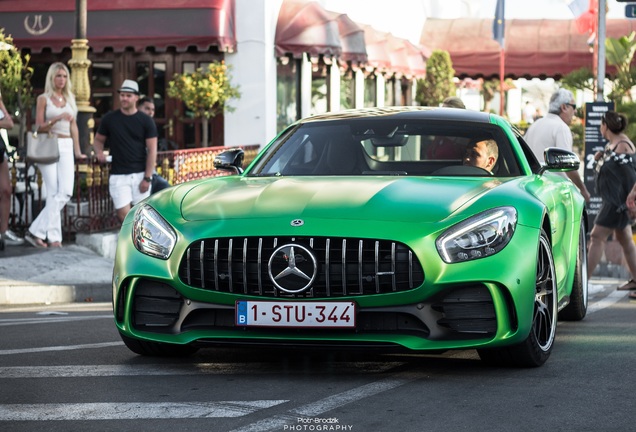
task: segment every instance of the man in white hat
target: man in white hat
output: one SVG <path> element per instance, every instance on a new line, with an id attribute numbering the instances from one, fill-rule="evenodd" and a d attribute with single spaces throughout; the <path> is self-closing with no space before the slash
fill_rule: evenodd
<path id="1" fill-rule="evenodd" d="M 107 160 L 103 152 L 105 146 L 109 147 L 112 159 L 109 183 L 109 191 L 115 207 L 119 220 L 123 221 L 131 207 L 150 195 L 152 176 L 155 169 L 157 150 L 157 130 L 154 122 L 149 116 L 137 110 L 137 102 L 139 98 L 138 82 L 126 79 L 118 91 L 119 95 L 120 108 L 105 115 L 102 119 L 93 144 L 97 158 L 102 164 Z"/>

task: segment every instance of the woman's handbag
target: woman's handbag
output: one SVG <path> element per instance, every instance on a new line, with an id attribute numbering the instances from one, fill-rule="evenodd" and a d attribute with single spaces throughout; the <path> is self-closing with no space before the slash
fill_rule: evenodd
<path id="1" fill-rule="evenodd" d="M 29 163 L 47 164 L 51 164 L 59 161 L 60 157 L 59 151 L 58 140 L 55 134 L 46 133 L 40 134 L 36 131 L 27 133 L 27 153 L 26 158 Z"/>

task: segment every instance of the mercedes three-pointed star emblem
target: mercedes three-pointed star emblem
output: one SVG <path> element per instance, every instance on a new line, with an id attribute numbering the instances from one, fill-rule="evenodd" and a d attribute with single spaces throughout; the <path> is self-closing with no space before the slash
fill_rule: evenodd
<path id="1" fill-rule="evenodd" d="M 278 289 L 287 293 L 300 293 L 305 291 L 311 287 L 318 274 L 318 268 L 317 261 L 313 253 L 307 247 L 297 244 L 286 244 L 276 248 L 269 259 L 268 268 L 269 275 L 273 283 Z"/>

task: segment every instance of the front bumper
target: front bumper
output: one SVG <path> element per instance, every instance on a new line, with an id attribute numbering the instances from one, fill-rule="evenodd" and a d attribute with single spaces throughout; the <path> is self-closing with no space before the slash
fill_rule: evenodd
<path id="1" fill-rule="evenodd" d="M 356 329 L 316 329 L 254 328 L 235 325 L 235 301 L 265 299 L 250 292 L 221 292 L 189 286 L 180 274 L 180 263 L 190 242 L 179 242 L 172 258 L 165 261 L 143 255 L 131 245 L 128 234 L 122 229 L 119 239 L 113 279 L 113 296 L 115 319 L 119 331 L 127 337 L 155 342 L 182 344 L 205 342 L 261 343 L 272 345 L 336 344 L 340 346 L 392 345 L 416 351 L 431 351 L 504 346 L 522 342 L 530 332 L 535 295 L 536 261 L 528 252 L 536 249 L 537 234 L 534 228 L 518 226 L 515 235 L 503 253 L 470 262 L 448 265 L 443 263 L 435 251 L 434 236 L 405 238 L 402 243 L 410 245 L 422 264 L 425 281 L 412 289 L 372 295 L 345 293 L 336 300 L 355 302 L 357 306 Z M 318 296 L 304 299 L 279 298 L 274 301 L 324 301 L 329 299 Z M 399 239 L 398 233 L 387 232 L 387 237 Z M 359 235 L 351 225 L 342 229 Z"/>
<path id="2" fill-rule="evenodd" d="M 464 284 L 444 290 L 426 301 L 408 304 L 379 307 L 367 307 L 358 305 L 356 312 L 356 327 L 352 329 L 308 329 L 236 326 L 235 306 L 197 301 L 186 298 L 167 283 L 144 278 L 131 278 L 121 287 L 115 302 L 115 319 L 120 331 L 130 337 L 167 343 L 219 343 L 246 344 L 263 343 L 269 345 L 305 345 L 309 343 L 318 345 L 361 346 L 395 345 L 412 350 L 433 350 L 475 347 L 489 345 L 501 338 L 502 334 L 513 335 L 518 332 L 518 321 L 510 296 L 504 295 L 506 291 L 492 284 Z"/>

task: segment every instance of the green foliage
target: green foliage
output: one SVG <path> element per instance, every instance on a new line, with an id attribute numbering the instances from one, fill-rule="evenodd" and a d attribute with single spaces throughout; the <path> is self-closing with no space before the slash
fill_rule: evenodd
<path id="1" fill-rule="evenodd" d="M 235 109 L 227 105 L 227 100 L 240 97 L 239 87 L 231 85 L 230 67 L 222 62 L 215 61 L 210 64 L 205 71 L 200 67 L 194 73 L 175 74 L 168 87 L 168 95 L 182 101 L 194 113 L 194 117 L 209 119 L 225 111 L 231 112 Z"/>
<path id="2" fill-rule="evenodd" d="M 485 111 L 492 112 L 498 112 L 493 110 L 490 106 L 492 100 L 493 100 L 495 93 L 500 92 L 501 88 L 501 84 L 499 79 L 490 79 L 492 80 L 482 81 L 482 94 L 484 102 L 484 107 Z M 514 84 L 511 78 L 503 80 L 508 88 L 514 88 Z"/>
<path id="3" fill-rule="evenodd" d="M 453 68 L 450 56 L 447 51 L 439 50 L 434 50 L 426 63 L 426 75 L 424 79 L 420 79 L 417 83 L 416 100 L 420 106 L 437 106 L 447 97 L 456 95 L 456 87 L 453 81 L 455 72 Z"/>
<path id="4" fill-rule="evenodd" d="M 608 64 L 615 66 L 617 71 L 614 81 L 613 91 L 609 95 L 610 99 L 621 101 L 624 97 L 631 101 L 631 95 L 630 90 L 636 83 L 636 74 L 631 69 L 631 63 L 636 51 L 636 42 L 635 40 L 636 32 L 632 32 L 629 36 L 625 36 L 618 38 L 607 38 L 605 42 L 606 50 L 606 57 Z"/>
<path id="5" fill-rule="evenodd" d="M 167 92 L 168 96 L 181 100 L 192 113 L 192 118 L 202 118 L 202 129 L 201 142 L 203 147 L 208 147 L 208 120 L 225 111 L 231 112 L 235 109 L 226 103 L 231 99 L 240 97 L 239 87 L 231 85 L 230 65 L 216 61 L 209 64 L 206 70 L 199 68 L 194 73 L 175 74 L 173 78 L 169 83 Z"/>
<path id="6" fill-rule="evenodd" d="M 491 80 L 483 81 L 482 88 L 482 94 L 484 101 L 486 105 L 493 99 L 495 94 L 500 88 L 500 83 L 499 79 L 493 79 Z"/>
<path id="7" fill-rule="evenodd" d="M 9 112 L 20 117 L 31 108 L 34 100 L 31 82 L 31 77 L 33 73 L 33 69 L 28 66 L 30 58 L 28 55 L 22 57 L 20 50 L 13 45 L 13 38 L 9 35 L 4 35 L 4 29 L 0 29 L 0 90 L 4 104 Z"/>
<path id="8" fill-rule="evenodd" d="M 633 141 L 636 141 L 636 102 L 630 102 L 632 101 L 624 103 L 618 102 L 615 107 L 616 111 L 622 113 L 626 115 L 628 119 L 628 125 L 625 131 L 626 135 Z"/>
<path id="9" fill-rule="evenodd" d="M 570 72 L 561 78 L 561 83 L 562 87 L 571 91 L 574 92 L 577 90 L 584 90 L 586 89 L 594 92 L 595 88 L 594 76 L 592 70 L 586 67 Z"/>
<path id="10" fill-rule="evenodd" d="M 581 153 L 585 148 L 585 143 L 584 126 L 582 121 L 573 121 L 569 126 L 572 133 L 573 139 L 573 147 L 575 152 Z"/>

